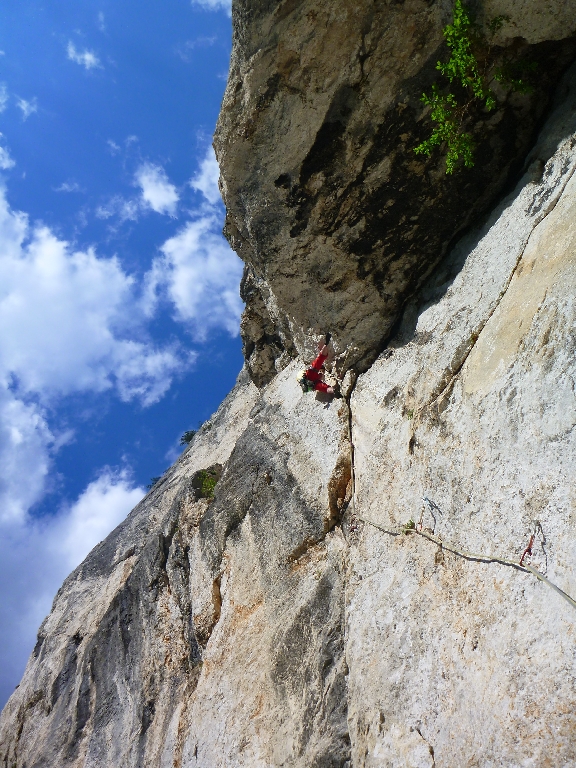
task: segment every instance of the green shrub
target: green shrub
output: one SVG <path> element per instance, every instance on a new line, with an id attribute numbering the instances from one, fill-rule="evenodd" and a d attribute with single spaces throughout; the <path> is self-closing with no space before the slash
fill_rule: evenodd
<path id="1" fill-rule="evenodd" d="M 196 433 L 196 430 L 189 430 L 185 432 L 184 433 L 180 439 L 180 444 L 181 446 L 188 445 L 193 439 Z"/>
<path id="2" fill-rule="evenodd" d="M 212 476 L 205 471 L 201 471 L 199 479 L 200 481 L 200 492 L 202 497 L 208 499 L 212 499 L 214 496 L 214 492 L 217 481 L 216 477 Z"/>
<path id="3" fill-rule="evenodd" d="M 158 476 L 151 478 L 151 479 L 150 483 L 145 488 L 149 491 L 161 480 L 162 476 Z"/>
<path id="4" fill-rule="evenodd" d="M 451 174 L 462 165 L 468 169 L 474 166 L 475 143 L 472 135 L 462 128 L 474 109 L 482 108 L 489 112 L 497 107 L 497 97 L 490 87 L 492 80 L 510 86 L 513 90 L 524 93 L 531 91 L 531 86 L 523 79 L 536 65 L 526 62 L 514 62 L 505 58 L 500 62 L 492 54 L 492 48 L 476 24 L 471 13 L 465 8 L 461 0 L 455 0 L 453 11 L 453 22 L 442 30 L 451 55 L 447 62 L 437 62 L 436 69 L 448 80 L 449 86 L 442 88 L 433 83 L 430 94 L 422 94 L 421 101 L 430 108 L 430 118 L 435 124 L 431 136 L 414 148 L 415 153 L 430 156 L 435 146 L 446 145 L 446 173 Z M 503 15 L 492 20 L 488 26 L 493 36 L 509 18 Z"/>
<path id="5" fill-rule="evenodd" d="M 191 485 L 194 490 L 196 500 L 202 498 L 210 500 L 214 498 L 215 487 L 222 474 L 222 467 L 219 463 L 198 471 L 192 476 Z"/>

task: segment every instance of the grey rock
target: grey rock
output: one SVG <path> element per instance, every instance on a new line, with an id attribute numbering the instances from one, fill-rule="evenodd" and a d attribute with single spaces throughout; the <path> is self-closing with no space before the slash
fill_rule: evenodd
<path id="1" fill-rule="evenodd" d="M 318 768 L 550 766 L 565 768 L 576 764 L 576 731 L 574 646 L 576 611 L 543 583 L 513 567 L 450 554 L 447 547 L 520 561 L 536 519 L 540 525 L 530 562 L 570 595 L 576 596 L 575 438 L 576 430 L 576 72 L 573 68 L 558 86 L 556 108 L 527 156 L 525 174 L 481 223 L 462 237 L 409 298 L 385 349 L 364 374 L 348 370 L 341 388 L 350 402 L 302 393 L 295 378 L 300 364 L 282 338 L 261 372 L 267 379 L 258 390 L 245 369 L 232 393 L 149 495 L 64 583 L 45 622 L 21 683 L 0 716 L 0 766 L 8 768 L 193 768 Z M 236 34 L 247 51 L 254 23 L 264 24 L 276 5 L 261 4 Z M 195 475 L 220 465 L 214 499 L 198 498 Z M 410 518 L 445 541 L 441 548 L 415 533 L 399 533 Z M 267 312 L 273 301 L 263 280 L 250 273 Z M 547 30 L 564 11 L 552 4 Z M 257 333 L 269 334 L 266 317 Z M 526 29 L 536 28 L 526 12 Z"/>
<path id="2" fill-rule="evenodd" d="M 343 536 L 339 527 L 349 485 L 350 467 L 344 404 L 303 397 L 292 366 L 260 395 L 245 374 L 209 425 L 197 434 L 188 450 L 128 518 L 68 577 L 39 633 L 39 640 L 22 682 L 4 710 L 0 727 L 0 764 L 45 766 L 237 765 L 241 753 L 246 765 L 282 763 L 337 767 L 349 754 L 344 653 Z M 204 467 L 218 472 L 218 465 L 224 466 L 212 501 L 198 497 L 195 478 Z M 226 739 L 215 738 L 214 726 L 218 718 L 226 730 Z"/>
<path id="3" fill-rule="evenodd" d="M 442 29 L 450 19 L 451 3 L 416 0 L 401 4 L 342 0 L 266 3 L 244 0 L 233 6 L 234 40 L 230 74 L 215 137 L 215 147 L 221 170 L 221 187 L 227 208 L 226 235 L 247 266 L 246 312 L 241 328 L 248 369 L 258 387 L 264 384 L 296 354 L 309 356 L 321 333 L 332 332 L 338 370 L 366 370 L 381 351 L 407 298 L 422 282 L 462 232 L 479 217 L 518 174 L 561 73 L 575 54 L 576 4 L 504 1 L 477 4 L 481 20 L 504 14 L 510 18 L 499 33 L 494 50 L 508 50 L 539 65 L 532 94 L 501 93 L 502 100 L 496 112 L 477 111 L 466 123 L 478 143 L 476 167 L 463 173 L 446 176 L 441 152 L 428 159 L 412 151 L 432 130 L 420 97 L 438 77 L 436 62 L 445 52 Z"/>
<path id="4" fill-rule="evenodd" d="M 407 310 L 389 356 L 382 356 L 358 382 L 352 401 L 358 515 L 394 532 L 410 519 L 418 521 L 459 550 L 496 555 L 519 562 L 536 522 L 541 523 L 530 563 L 576 598 L 574 493 L 576 404 L 574 346 L 576 270 L 576 76 L 573 72 L 571 93 L 543 136 L 527 175 L 482 228 L 465 239 Z M 407 765 L 570 766 L 576 762 L 573 647 L 576 611 L 546 586 L 514 568 L 455 557 L 418 536 L 393 536 L 362 523 L 350 551 L 347 611 L 350 719 L 353 766 Z M 422 506 L 422 497 L 432 498 L 440 510 Z M 550 145 L 559 147 L 545 163 Z"/>

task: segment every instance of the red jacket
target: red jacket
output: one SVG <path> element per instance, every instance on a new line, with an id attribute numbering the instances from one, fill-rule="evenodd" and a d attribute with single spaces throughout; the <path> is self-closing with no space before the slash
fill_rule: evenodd
<path id="1" fill-rule="evenodd" d="M 312 363 L 310 367 L 306 371 L 306 378 L 314 384 L 314 391 L 327 392 L 329 386 L 321 380 L 321 373 L 322 367 L 327 358 L 327 355 L 320 354 Z"/>

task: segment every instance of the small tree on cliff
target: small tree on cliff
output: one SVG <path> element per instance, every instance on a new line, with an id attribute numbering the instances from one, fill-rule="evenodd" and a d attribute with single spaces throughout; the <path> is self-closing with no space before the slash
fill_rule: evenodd
<path id="1" fill-rule="evenodd" d="M 455 0 L 453 11 L 453 22 L 444 28 L 443 32 L 451 57 L 445 62 L 437 61 L 436 69 L 449 81 L 443 89 L 433 83 L 430 93 L 422 94 L 421 101 L 430 108 L 430 116 L 435 125 L 430 137 L 414 148 L 415 153 L 430 156 L 436 146 L 446 145 L 446 173 L 451 174 L 461 166 L 471 168 L 474 164 L 475 143 L 472 134 L 463 128 L 476 109 L 493 110 L 497 107 L 497 96 L 490 86 L 494 81 L 506 85 L 515 91 L 525 93 L 533 89 L 524 77 L 535 68 L 534 64 L 524 61 L 514 61 L 502 54 L 497 54 L 476 23 L 470 11 L 465 8 L 461 0 Z M 493 19 L 488 26 L 492 37 L 509 18 L 500 16 Z"/>

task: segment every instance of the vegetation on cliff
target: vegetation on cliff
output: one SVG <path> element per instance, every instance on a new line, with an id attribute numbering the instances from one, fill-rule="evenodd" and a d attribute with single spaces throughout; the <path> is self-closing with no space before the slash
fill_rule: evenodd
<path id="1" fill-rule="evenodd" d="M 422 102 L 431 108 L 430 115 L 432 121 L 436 124 L 430 137 L 414 148 L 415 153 L 430 156 L 435 146 L 446 145 L 446 173 L 450 174 L 462 167 L 473 168 L 475 143 L 472 134 L 462 128 L 473 116 L 475 109 L 482 108 L 489 112 L 497 107 L 497 95 L 490 86 L 494 81 L 507 86 L 518 92 L 526 93 L 533 89 L 525 78 L 528 72 L 534 69 L 534 65 L 525 61 L 515 61 L 511 58 L 494 54 L 493 47 L 485 38 L 469 10 L 465 8 L 461 0 L 456 0 L 453 9 L 453 23 L 445 27 L 443 31 L 446 43 L 451 52 L 448 62 L 438 62 L 436 68 L 449 82 L 449 87 L 443 90 L 434 82 L 430 93 L 424 93 L 421 98 Z M 497 16 L 488 25 L 492 37 L 509 20 L 507 16 Z"/>

